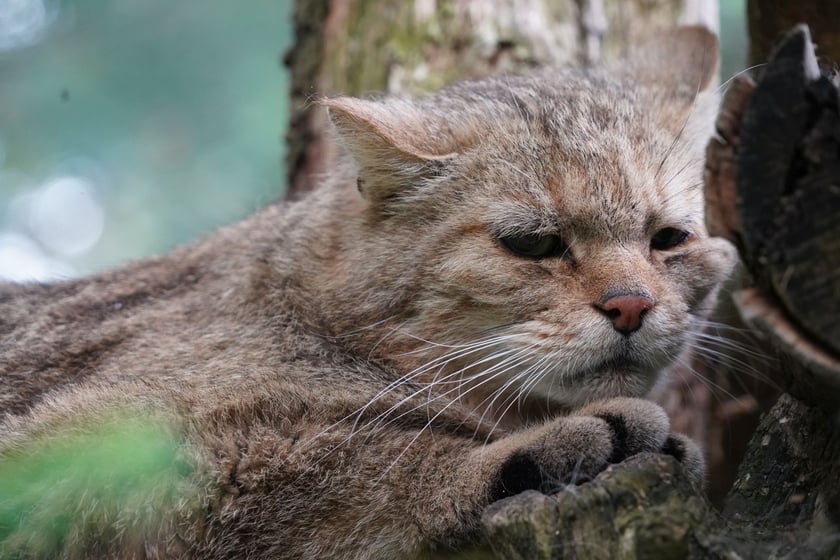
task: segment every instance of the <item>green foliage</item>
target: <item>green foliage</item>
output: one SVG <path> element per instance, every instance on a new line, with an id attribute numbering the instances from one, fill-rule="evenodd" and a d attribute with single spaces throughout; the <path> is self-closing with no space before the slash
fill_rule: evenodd
<path id="1" fill-rule="evenodd" d="M 89 428 L 65 430 L 30 441 L 0 457 L 0 557 L 52 557 L 61 550 L 66 554 L 92 544 L 91 550 L 103 550 L 117 539 L 140 542 L 173 521 L 172 512 L 186 514 L 196 503 L 193 487 L 195 471 L 180 454 L 181 442 L 164 423 L 150 419 L 124 416 L 106 421 Z"/>

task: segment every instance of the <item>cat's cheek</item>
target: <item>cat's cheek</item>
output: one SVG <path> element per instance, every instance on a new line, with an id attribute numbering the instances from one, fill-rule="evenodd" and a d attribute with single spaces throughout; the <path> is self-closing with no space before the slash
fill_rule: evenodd
<path id="1" fill-rule="evenodd" d="M 711 266 L 717 270 L 719 275 L 718 282 L 722 283 L 731 276 L 739 260 L 738 252 L 735 246 L 729 241 L 723 238 L 717 237 L 707 238 L 705 242 L 708 247 L 710 256 Z"/>
<path id="2" fill-rule="evenodd" d="M 669 257 L 665 260 L 672 286 L 681 296 L 689 310 L 693 313 L 705 308 L 710 297 L 714 297 L 719 288 L 731 273 L 737 261 L 737 254 L 733 245 L 727 241 L 720 238 L 707 238 L 693 243 L 687 250 Z"/>

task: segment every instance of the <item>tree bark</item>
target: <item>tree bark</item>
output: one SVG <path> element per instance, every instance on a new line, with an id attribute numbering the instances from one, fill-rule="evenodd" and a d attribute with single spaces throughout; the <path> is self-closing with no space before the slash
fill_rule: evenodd
<path id="1" fill-rule="evenodd" d="M 840 556 L 840 532 L 836 529 L 840 520 L 840 438 L 835 430 L 825 428 L 837 421 L 831 414 L 785 394 L 759 426 L 722 514 L 717 511 L 687 478 L 674 458 L 655 455 L 640 455 L 605 471 L 593 482 L 550 496 L 528 492 L 497 502 L 485 511 L 484 520 L 489 545 L 485 550 L 504 560 L 552 560 L 582 558 L 589 560 L 701 560 L 832 559 Z"/>
<path id="2" fill-rule="evenodd" d="M 741 271 L 725 292 L 714 320 L 725 326 L 720 336 L 727 341 L 728 349 L 720 359 L 699 355 L 694 357 L 691 367 L 674 372 L 673 380 L 657 398 L 673 416 L 675 425 L 703 444 L 712 476 L 709 482 L 709 497 L 720 506 L 734 479 L 747 445 L 762 415 L 769 411 L 790 381 L 790 377 L 775 358 L 776 349 L 765 336 L 757 334 L 742 321 L 735 302 L 730 300 L 730 293 L 751 283 L 750 271 Z M 840 3 L 835 0 L 778 1 L 774 0 L 748 0 L 748 26 L 750 42 L 750 65 L 756 67 L 752 73 L 761 77 L 774 44 L 796 24 L 807 23 L 812 31 L 819 62 L 833 68 L 840 59 Z M 810 332 L 827 344 L 830 337 L 837 350 L 840 326 L 835 313 L 826 312 L 821 303 L 832 293 L 839 281 L 840 269 L 836 261 L 812 259 L 805 268 L 800 256 L 789 254 L 780 259 L 785 268 L 777 267 L 773 281 L 777 283 L 800 283 L 798 289 L 780 294 L 785 299 L 807 296 L 811 301 L 799 303 L 794 313 L 801 324 L 811 326 Z M 801 237 L 809 243 L 831 244 L 838 236 L 836 225 L 814 222 L 813 213 L 794 204 L 788 206 L 790 215 L 773 215 L 771 228 L 778 228 L 779 236 Z M 781 153 L 771 157 L 758 157 L 754 165 L 755 171 L 780 178 L 789 162 Z M 807 253 L 809 248 L 772 238 L 769 245 L 780 244 L 788 251 Z M 746 213 L 760 218 L 766 210 L 764 203 L 759 202 Z M 794 109 L 781 102 L 777 108 L 782 115 Z M 830 208 L 831 204 L 818 198 L 810 202 L 818 206 Z M 779 139 L 796 139 L 797 131 L 792 129 L 788 135 L 780 134 Z M 755 180 L 756 189 L 763 189 L 762 180 Z M 813 230 L 821 232 L 819 241 L 813 238 Z M 774 196 L 765 196 L 765 201 L 773 202 Z M 803 233 L 804 228 L 811 228 L 811 235 Z"/>
<path id="3" fill-rule="evenodd" d="M 284 59 L 290 69 L 292 86 L 287 162 L 289 195 L 294 197 L 315 187 L 318 177 L 332 166 L 336 153 L 328 134 L 325 112 L 312 105 L 316 96 L 343 94 L 358 96 L 374 92 L 413 94 L 432 91 L 458 79 L 526 69 L 549 64 L 589 64 L 603 59 L 613 60 L 643 37 L 678 23 L 704 23 L 713 30 L 717 30 L 717 0 L 413 0 L 297 0 L 295 11 L 296 44 Z"/>

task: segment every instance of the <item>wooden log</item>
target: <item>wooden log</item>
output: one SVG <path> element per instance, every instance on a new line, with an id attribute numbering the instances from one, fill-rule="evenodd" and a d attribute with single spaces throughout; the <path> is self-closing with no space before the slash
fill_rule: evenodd
<path id="1" fill-rule="evenodd" d="M 608 469 L 592 482 L 548 496 L 531 491 L 496 503 L 485 512 L 484 519 L 489 541 L 499 558 L 522 560 L 549 560 L 565 558 L 605 559 L 676 559 L 700 557 L 701 549 L 693 542 L 698 534 L 713 533 L 721 529 L 719 519 L 673 458 L 659 455 L 640 455 Z"/>
<path id="2" fill-rule="evenodd" d="M 736 199 L 737 219 L 721 216 L 733 210 L 715 210 L 712 216 L 729 237 L 736 237 L 758 290 L 744 291 L 735 298 L 744 319 L 763 332 L 792 360 L 784 370 L 788 390 L 809 402 L 819 402 L 832 407 L 840 404 L 840 292 L 840 118 L 838 114 L 838 88 L 829 76 L 819 72 L 807 27 L 799 26 L 788 35 L 768 65 L 745 110 L 740 128 L 737 161 L 737 194 L 727 193 L 733 183 L 718 182 L 709 190 L 719 208 L 727 206 L 720 201 Z"/>
<path id="3" fill-rule="evenodd" d="M 487 509 L 483 518 L 490 546 L 500 560 L 612 559 L 633 560 L 721 559 L 764 560 L 768 558 L 826 560 L 837 558 L 840 551 L 840 435 L 834 428 L 836 420 L 821 408 L 808 405 L 785 394 L 761 422 L 722 515 L 716 511 L 687 478 L 678 463 L 668 456 L 639 455 L 609 469 L 590 482 L 548 497 L 531 491 L 498 502 Z"/>
<path id="4" fill-rule="evenodd" d="M 811 393 L 825 401 L 820 391 L 831 388 L 840 405 L 840 375 L 827 372 L 840 369 L 840 269 L 840 93 L 830 77 L 821 73 L 817 64 L 807 27 L 799 26 L 789 34 L 771 59 L 745 110 L 740 131 L 736 198 L 741 230 L 739 235 L 743 245 L 743 257 L 761 292 L 739 299 L 743 314 L 752 318 L 763 317 L 763 328 L 778 340 L 787 354 L 805 354 L 801 360 L 809 364 L 809 371 L 822 372 L 825 383 L 812 386 Z M 782 313 L 771 314 L 761 306 L 780 306 Z M 810 394 L 797 393 L 808 401 Z M 790 333 L 797 333 L 798 343 Z M 833 364 L 823 367 L 814 364 Z"/>

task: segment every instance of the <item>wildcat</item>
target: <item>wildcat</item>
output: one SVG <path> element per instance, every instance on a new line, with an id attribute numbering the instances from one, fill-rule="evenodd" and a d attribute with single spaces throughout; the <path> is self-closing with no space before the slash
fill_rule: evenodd
<path id="1" fill-rule="evenodd" d="M 479 538 L 481 512 L 491 502 L 527 489 L 550 491 L 592 478 L 612 463 L 644 451 L 671 453 L 699 480 L 704 472 L 698 447 L 671 430 L 664 411 L 642 398 L 659 374 L 685 352 L 735 260 L 731 245 L 708 235 L 703 220 L 701 166 L 716 107 L 713 85 L 718 46 L 712 33 L 687 27 L 659 36 L 611 71 L 558 69 L 458 83 L 420 100 L 332 98 L 323 99 L 347 158 L 316 191 L 298 203 L 278 203 L 191 246 L 92 277 L 52 284 L 4 285 L 0 290 L 0 430 L 0 467 L 27 459 L 35 450 L 100 433 L 98 428 L 124 418 L 173 438 L 176 481 L 169 490 L 115 502 L 80 491 L 59 535 L 43 531 L 32 512 L 4 527 L 0 555 L 44 557 L 345 558 L 415 558 L 458 547 Z"/>

